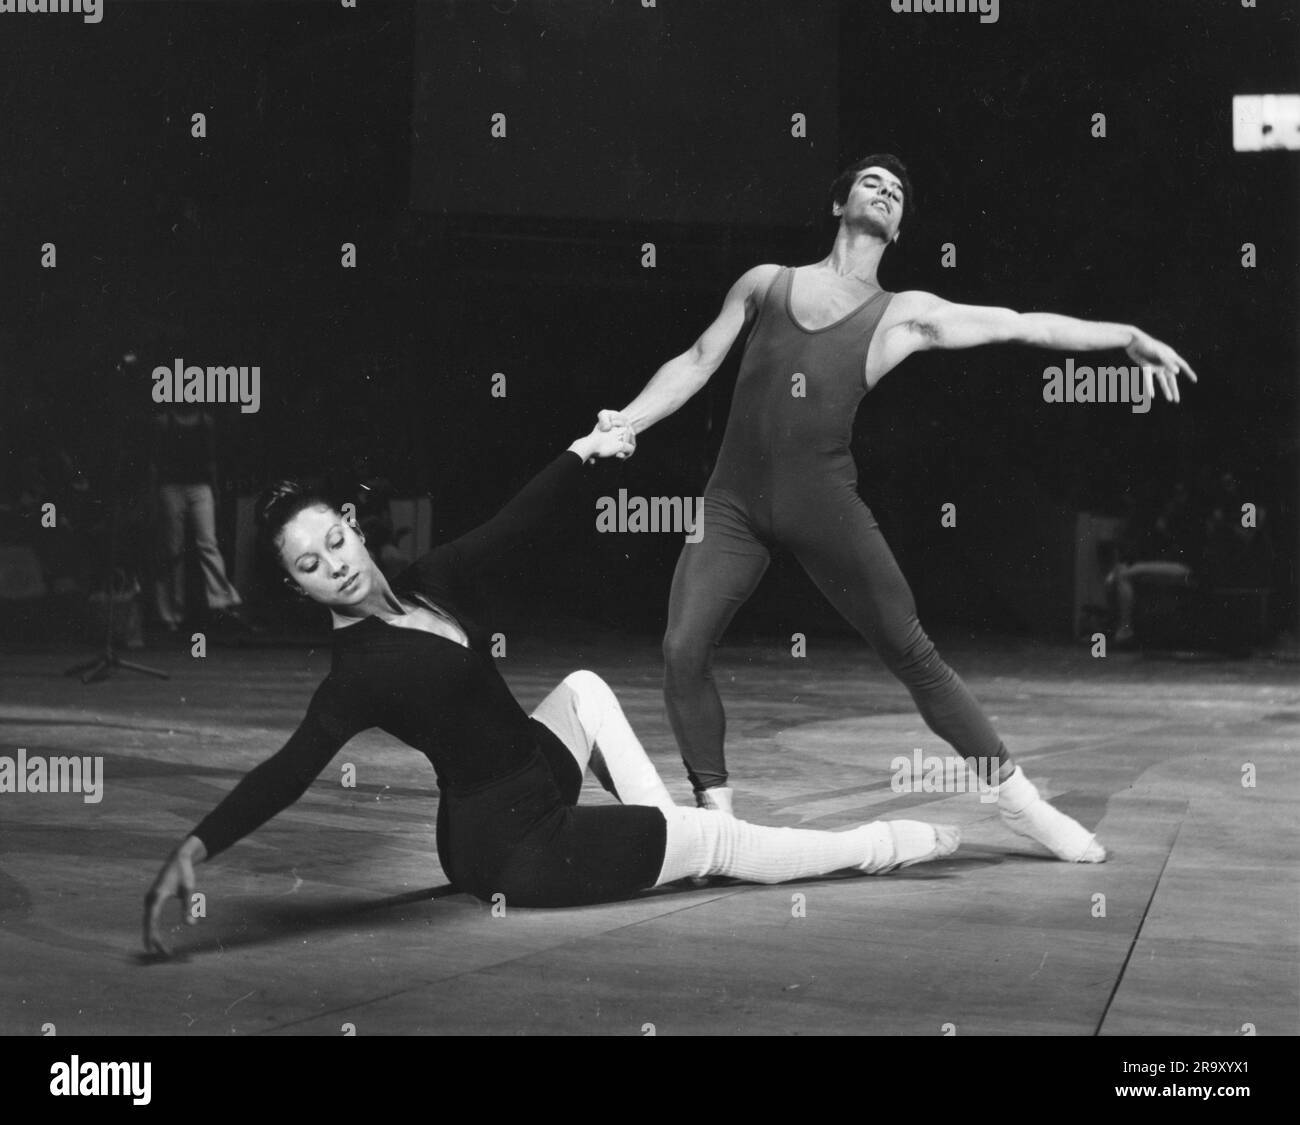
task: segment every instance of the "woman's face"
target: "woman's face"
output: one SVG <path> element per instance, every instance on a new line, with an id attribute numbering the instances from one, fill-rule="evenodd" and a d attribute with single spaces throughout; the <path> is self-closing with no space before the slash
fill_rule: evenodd
<path id="1" fill-rule="evenodd" d="M 313 600 L 332 607 L 356 606 L 374 590 L 375 566 L 359 533 L 340 513 L 322 505 L 304 509 L 287 522 L 281 534 L 280 553 L 281 561 L 292 578 Z"/>

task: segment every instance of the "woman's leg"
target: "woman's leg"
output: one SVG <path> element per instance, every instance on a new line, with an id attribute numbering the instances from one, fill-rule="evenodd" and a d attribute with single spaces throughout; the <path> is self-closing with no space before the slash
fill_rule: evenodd
<path id="1" fill-rule="evenodd" d="M 684 877 L 725 876 L 763 883 L 774 883 L 829 874 L 836 871 L 855 868 L 867 874 L 879 874 L 953 853 L 961 840 L 957 828 L 909 820 L 877 821 L 844 831 L 825 831 L 759 826 L 713 810 L 680 807 L 666 813 L 667 833 L 664 861 L 656 885 L 671 883 Z"/>
<path id="2" fill-rule="evenodd" d="M 530 767 L 489 788 L 466 795 L 444 793 L 439 810 L 439 851 L 448 874 L 458 887 L 487 901 L 502 893 L 508 903 L 536 907 L 565 907 L 627 898 L 640 891 L 689 876 L 722 875 L 766 883 L 823 875 L 848 868 L 874 874 L 952 853 L 960 842 L 956 829 L 908 821 L 874 823 L 840 833 L 756 826 L 717 811 L 632 804 L 575 806 L 558 789 L 552 763 L 539 757 Z M 571 736 L 580 725 L 577 705 L 562 693 L 547 710 L 553 720 L 567 713 L 574 718 L 555 722 Z M 575 736 L 580 753 L 585 736 Z"/>
<path id="3" fill-rule="evenodd" d="M 571 753 L 581 774 L 589 767 L 605 788 L 624 804 L 653 806 L 667 811 L 676 806 L 628 722 L 612 689 L 595 673 L 583 670 L 572 673 L 538 705 L 531 715 L 553 732 Z"/>
<path id="4" fill-rule="evenodd" d="M 485 901 L 503 893 L 508 903 L 533 907 L 566 907 L 627 898 L 640 891 L 691 877 L 718 875 L 769 884 L 851 870 L 874 875 L 952 854 L 960 842 L 956 828 L 902 820 L 872 823 L 842 832 L 763 827 L 717 811 L 680 807 L 664 810 L 645 805 L 575 806 L 560 804 L 547 766 L 540 763 L 541 774 L 513 779 L 506 791 L 478 795 L 475 807 L 460 806 L 449 816 L 451 848 L 438 844 L 454 883 Z"/>

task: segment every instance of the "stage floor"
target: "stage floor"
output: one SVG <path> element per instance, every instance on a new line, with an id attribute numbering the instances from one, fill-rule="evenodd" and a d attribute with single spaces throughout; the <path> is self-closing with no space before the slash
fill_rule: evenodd
<path id="1" fill-rule="evenodd" d="M 1300 1034 L 1299 695 L 1297 666 L 1260 661 L 1185 663 L 1126 655 L 1093 660 L 1085 648 L 952 638 L 940 644 L 1042 791 L 1100 835 L 1112 856 L 1102 867 L 1061 864 L 1001 827 L 994 807 L 973 794 L 893 792 L 891 758 L 950 753 L 922 724 L 907 694 L 860 644 L 814 641 L 807 658 L 791 658 L 788 646 L 727 645 L 716 666 L 729 714 L 729 762 L 740 815 L 758 823 L 838 829 L 876 818 L 913 817 L 960 825 L 964 844 L 953 858 L 882 877 L 840 877 L 772 887 L 722 882 L 699 890 L 665 888 L 631 901 L 571 910 L 499 910 L 448 888 L 434 849 L 436 790 L 427 760 L 383 734 L 364 734 L 346 747 L 298 804 L 197 872 L 208 917 L 188 930 L 169 906 L 167 937 L 183 955 L 157 963 L 141 956 L 142 897 L 168 852 L 246 771 L 284 743 L 329 664 L 326 650 L 213 648 L 200 660 L 179 647 L 134 654 L 173 673 L 168 683 L 124 673 L 89 687 L 60 674 L 82 651 L 0 655 L 0 756 L 102 755 L 105 787 L 99 804 L 75 794 L 0 793 L 0 1032 L 188 1034 L 811 1034 L 1192 1034 Z M 658 644 L 608 634 L 595 641 L 514 641 L 503 668 L 522 703 L 531 707 L 568 671 L 587 666 L 607 678 L 676 797 L 691 796 L 662 711 Z M 343 763 L 356 765 L 356 788 L 341 785 Z M 610 801 L 589 779 L 583 801 Z"/>

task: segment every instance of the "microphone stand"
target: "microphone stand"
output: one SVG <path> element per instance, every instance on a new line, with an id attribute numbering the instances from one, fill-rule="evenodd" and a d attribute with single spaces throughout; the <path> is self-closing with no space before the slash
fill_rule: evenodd
<path id="1" fill-rule="evenodd" d="M 139 663 L 123 659 L 117 653 L 113 632 L 114 619 L 113 582 L 119 515 L 119 494 L 124 424 L 120 410 L 116 419 L 112 481 L 109 496 L 109 514 L 107 556 L 104 577 L 105 615 L 106 620 L 104 645 L 99 655 L 93 659 L 66 669 L 65 675 L 79 675 L 83 684 L 105 680 L 118 668 L 162 679 L 170 679 L 168 673 Z M 135 353 L 128 353 L 116 366 L 117 374 L 122 375 L 124 365 L 132 365 L 135 361 Z"/>

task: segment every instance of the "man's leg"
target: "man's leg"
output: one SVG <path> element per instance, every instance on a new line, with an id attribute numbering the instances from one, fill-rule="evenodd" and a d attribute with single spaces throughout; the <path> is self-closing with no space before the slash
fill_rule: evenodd
<path id="1" fill-rule="evenodd" d="M 583 670 L 571 673 L 534 710 L 531 717 L 544 724 L 567 747 L 582 775 L 590 767 L 604 788 L 624 804 L 653 806 L 666 811 L 676 806 L 627 720 L 612 689 L 595 673 Z"/>
<path id="2" fill-rule="evenodd" d="M 1101 862 L 1106 852 L 1086 829 L 1045 802 L 1015 764 L 982 709 L 956 673 L 944 662 L 918 621 L 913 594 L 868 507 L 859 501 L 822 512 L 807 504 L 801 526 L 810 530 L 790 545 L 806 571 L 836 609 L 870 642 L 891 672 L 906 686 L 928 727 L 974 764 L 983 782 L 998 785 L 999 810 L 1009 827 L 1042 843 L 1059 858 L 1081 862 Z"/>
<path id="3" fill-rule="evenodd" d="M 738 609 L 748 600 L 767 569 L 771 557 L 766 546 L 752 533 L 739 509 L 731 503 L 706 494 L 700 541 L 686 543 L 678 560 L 671 588 L 667 625 L 663 645 L 665 664 L 664 691 L 668 716 L 697 798 L 712 803 L 703 793 L 725 787 L 727 777 L 724 754 L 725 714 L 712 672 L 713 651 Z"/>

